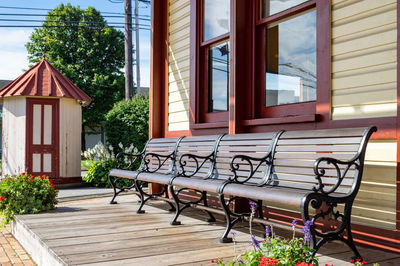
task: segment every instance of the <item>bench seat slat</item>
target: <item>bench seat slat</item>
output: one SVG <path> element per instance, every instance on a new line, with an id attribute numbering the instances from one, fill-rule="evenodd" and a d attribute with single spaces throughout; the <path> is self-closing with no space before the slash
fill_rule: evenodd
<path id="1" fill-rule="evenodd" d="M 360 145 L 312 145 L 292 146 L 285 146 L 279 145 L 275 148 L 277 152 L 283 151 L 290 152 L 346 152 L 346 151 L 350 152 L 354 152 L 358 150 L 359 146 Z"/>

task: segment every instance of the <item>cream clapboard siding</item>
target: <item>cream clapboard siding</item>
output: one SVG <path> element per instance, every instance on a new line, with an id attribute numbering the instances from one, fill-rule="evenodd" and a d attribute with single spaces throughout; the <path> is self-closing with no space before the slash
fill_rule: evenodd
<path id="1" fill-rule="evenodd" d="M 2 175 L 14 175 L 25 172 L 25 155 L 26 147 L 25 149 L 26 137 L 25 133 L 26 123 L 26 97 L 8 97 L 3 99 L 2 128 Z"/>
<path id="2" fill-rule="evenodd" d="M 396 116 L 396 67 L 397 25 L 396 0 L 332 0 L 332 119 L 345 119 Z"/>
<path id="3" fill-rule="evenodd" d="M 189 129 L 189 86 L 190 52 L 190 0 L 169 0 L 168 5 L 169 10 L 168 11 L 168 131 L 187 130 Z"/>
<path id="4" fill-rule="evenodd" d="M 81 127 L 82 119 L 81 107 L 76 100 L 67 98 L 60 98 L 60 131 L 59 135 L 60 147 L 60 177 L 77 177 L 81 176 Z"/>

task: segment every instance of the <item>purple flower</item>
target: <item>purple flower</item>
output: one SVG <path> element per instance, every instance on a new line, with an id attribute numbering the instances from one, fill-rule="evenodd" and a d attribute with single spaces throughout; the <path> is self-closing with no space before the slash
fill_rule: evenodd
<path id="1" fill-rule="evenodd" d="M 269 225 L 265 226 L 265 230 L 266 236 L 269 236 L 271 232 L 271 230 L 269 226 L 267 226 Z"/>
<path id="2" fill-rule="evenodd" d="M 309 242 L 311 241 L 312 235 L 310 229 L 313 224 L 313 222 L 311 221 L 306 221 L 303 230 L 302 228 L 302 232 L 303 232 L 305 236 L 304 237 L 305 241 Z"/>
<path id="3" fill-rule="evenodd" d="M 255 213 L 256 208 L 256 204 L 254 202 L 250 201 L 249 203 L 251 210 L 252 213 Z"/>
<path id="4" fill-rule="evenodd" d="M 245 264 L 244 260 L 243 259 L 239 259 L 238 262 L 244 264 Z"/>
<path id="5" fill-rule="evenodd" d="M 233 231 L 229 233 L 232 235 L 233 240 L 235 240 L 236 234 L 237 233 Z"/>
<path id="6" fill-rule="evenodd" d="M 297 218 L 296 220 L 295 218 L 292 222 L 292 225 L 293 229 L 297 226 L 298 222 Z"/>
<path id="7" fill-rule="evenodd" d="M 260 244 L 261 242 L 256 239 L 255 235 L 252 235 L 251 237 L 252 241 L 252 245 L 259 249 L 260 249 Z"/>

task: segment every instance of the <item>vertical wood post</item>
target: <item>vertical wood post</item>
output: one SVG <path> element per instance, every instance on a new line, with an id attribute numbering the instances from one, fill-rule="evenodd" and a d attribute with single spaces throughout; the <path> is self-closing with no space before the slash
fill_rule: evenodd
<path id="1" fill-rule="evenodd" d="M 133 74 L 132 53 L 132 6 L 131 1 L 133 0 L 125 0 L 125 100 L 127 101 L 131 98 L 133 90 Z"/>

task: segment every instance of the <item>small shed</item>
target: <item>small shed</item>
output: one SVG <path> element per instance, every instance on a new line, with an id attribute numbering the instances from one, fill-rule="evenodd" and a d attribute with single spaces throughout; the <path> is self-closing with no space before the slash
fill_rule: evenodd
<path id="1" fill-rule="evenodd" d="M 87 95 L 64 76 L 46 60 L 44 55 L 42 60 L 25 73 L 4 88 L 0 92 L 3 103 L 2 122 L 3 120 L 2 135 L 3 139 L 2 146 L 2 175 L 14 175 L 22 172 L 26 172 L 36 175 L 48 175 L 58 184 L 74 183 L 81 182 L 81 138 L 82 116 L 81 107 L 90 103 L 91 98 Z"/>

